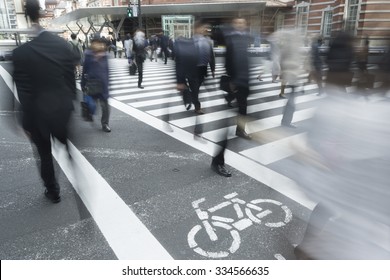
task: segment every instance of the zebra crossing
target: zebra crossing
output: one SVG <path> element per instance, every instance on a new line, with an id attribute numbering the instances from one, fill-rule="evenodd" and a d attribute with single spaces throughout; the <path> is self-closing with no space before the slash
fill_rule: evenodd
<path id="1" fill-rule="evenodd" d="M 145 88 L 140 90 L 137 86 L 138 76 L 129 76 L 129 72 L 127 62 L 122 60 L 111 60 L 110 67 L 110 94 L 113 99 L 133 108 L 141 111 L 157 119 L 165 121 L 176 128 L 193 134 L 195 125 L 201 125 L 203 130 L 202 139 L 217 144 L 223 140 L 227 132 L 229 141 L 240 141 L 235 134 L 237 109 L 228 107 L 223 96 L 224 92 L 219 89 L 219 77 L 225 73 L 224 65 L 220 63 L 216 65 L 215 78 L 207 77 L 204 84 L 200 87 L 199 99 L 205 114 L 197 116 L 192 109 L 187 112 L 180 95 L 176 89 L 175 66 L 173 61 L 169 61 L 167 65 L 160 63 L 145 61 L 144 68 L 144 80 L 142 84 Z M 302 124 L 312 117 L 318 100 L 323 97 L 317 96 L 318 90 L 317 86 L 313 84 L 303 85 L 306 76 L 302 76 L 302 86 L 298 89 L 302 92 L 296 98 L 296 110 L 293 121 L 300 126 L 295 130 L 290 129 L 270 142 L 255 142 L 242 139 L 240 145 L 228 145 L 230 150 L 263 165 L 268 165 L 293 155 L 293 151 L 289 147 L 289 140 L 298 141 L 304 138 L 305 134 Z M 280 125 L 283 109 L 287 100 L 279 98 L 280 88 L 280 83 L 272 83 L 270 74 L 262 75 L 263 82 L 256 79 L 262 69 L 262 65 L 253 65 L 250 70 L 250 89 L 251 93 L 248 98 L 248 116 L 251 120 L 247 126 L 247 132 L 253 135 L 284 130 Z"/>

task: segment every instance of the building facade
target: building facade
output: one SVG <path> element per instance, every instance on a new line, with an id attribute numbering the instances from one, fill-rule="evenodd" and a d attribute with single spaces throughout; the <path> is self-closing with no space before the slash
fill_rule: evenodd
<path id="1" fill-rule="evenodd" d="M 291 28 L 296 27 L 300 28 L 303 34 L 309 36 L 316 36 L 320 35 L 326 39 L 330 39 L 333 34 L 338 31 L 347 31 L 359 38 L 369 37 L 372 45 L 383 45 L 389 37 L 390 25 L 390 1 L 386 0 L 379 1 L 377 0 L 302 0 L 288 2 L 291 6 L 291 11 L 280 13 L 279 16 L 281 23 L 277 28 Z"/>
<path id="2" fill-rule="evenodd" d="M 17 20 L 17 16 L 15 6 L 14 0 L 0 0 L 0 28 L 5 29 L 13 29 L 18 28 Z"/>
<path id="3" fill-rule="evenodd" d="M 383 45 L 385 40 L 389 38 L 390 24 L 390 0 L 252 0 L 141 0 L 142 16 L 141 25 L 148 35 L 164 30 L 174 35 L 178 34 L 190 36 L 195 16 L 207 17 L 212 24 L 214 29 L 216 29 L 234 16 L 244 16 L 248 19 L 251 35 L 266 37 L 277 29 L 286 28 L 299 28 L 303 35 L 310 37 L 319 35 L 329 40 L 335 32 L 342 30 L 348 31 L 361 38 L 369 37 L 372 45 Z M 80 25 L 86 28 L 93 26 L 95 30 L 103 24 L 112 29 L 119 29 L 118 34 L 124 34 L 132 31 L 140 25 L 139 18 L 126 18 L 126 9 L 129 4 L 136 5 L 138 0 L 41 0 L 41 5 L 46 14 L 42 20 L 42 25 L 49 26 L 53 20 L 64 18 L 61 27 L 71 29 L 77 32 Z M 24 0 L 0 0 L 0 28 L 27 28 L 23 10 Z M 92 12 L 98 14 L 101 10 L 101 15 L 91 16 L 87 19 L 76 13 L 79 8 L 89 9 L 97 9 Z M 239 9 L 234 10 L 235 4 L 251 4 L 253 8 Z M 207 5 L 211 7 L 219 7 L 220 10 L 207 9 Z M 191 9 L 184 8 L 191 5 Z M 233 7 L 229 11 L 228 7 Z"/>

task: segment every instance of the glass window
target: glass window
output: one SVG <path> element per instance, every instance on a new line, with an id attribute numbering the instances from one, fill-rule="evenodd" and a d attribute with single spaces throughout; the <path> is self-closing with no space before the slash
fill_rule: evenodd
<path id="1" fill-rule="evenodd" d="M 309 6 L 307 3 L 303 2 L 297 6 L 297 22 L 296 24 L 297 28 L 301 30 L 302 34 L 306 34 L 307 29 L 308 25 L 308 18 L 309 10 Z"/>
<path id="2" fill-rule="evenodd" d="M 284 22 L 284 14 L 282 13 L 278 13 L 276 17 L 275 24 L 275 30 L 278 30 L 283 28 Z"/>
<path id="3" fill-rule="evenodd" d="M 360 2 L 360 0 L 350 0 L 349 4 L 348 5 L 347 15 L 346 24 L 346 28 L 345 26 L 346 31 L 350 31 L 354 33 L 356 32 L 358 19 L 358 14 Z"/>
<path id="4" fill-rule="evenodd" d="M 322 26 L 321 35 L 324 37 L 329 37 L 331 36 L 332 28 L 332 22 L 333 14 L 332 10 L 325 10 L 323 13 Z"/>

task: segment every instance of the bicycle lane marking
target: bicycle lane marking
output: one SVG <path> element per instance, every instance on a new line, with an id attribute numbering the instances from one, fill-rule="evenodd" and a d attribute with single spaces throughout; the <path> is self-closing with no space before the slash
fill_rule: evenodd
<path id="1" fill-rule="evenodd" d="M 244 156 L 227 149 L 225 151 L 225 163 L 231 166 L 237 170 L 247 175 L 271 188 L 296 202 L 310 210 L 314 209 L 315 203 L 308 198 L 299 188 L 293 180 L 262 165 Z M 169 125 L 169 129 L 167 129 L 167 123 L 149 114 L 124 103 L 111 98 L 109 100 L 109 105 L 135 118 L 175 139 L 211 156 L 213 156 L 215 150 L 220 146 L 210 141 L 206 140 L 206 143 L 195 140 L 192 133 L 188 132 L 173 125 Z"/>
<path id="2" fill-rule="evenodd" d="M 73 144 L 69 141 L 69 147 L 74 163 L 73 167 L 70 165 L 64 148 L 53 144 L 53 155 L 66 176 L 80 197 L 112 249 L 120 261 L 129 259 L 138 260 L 146 259 L 165 260 L 172 260 L 172 257 L 131 210 L 106 181 L 96 170 Z M 17 98 L 17 93 L 13 89 L 13 80 L 10 74 L 0 65 L 0 74 L 13 93 Z"/>
<path id="3" fill-rule="evenodd" d="M 234 192 L 223 196 L 227 201 L 222 202 L 205 210 L 200 209 L 200 204 L 204 203 L 206 199 L 202 198 L 192 202 L 192 205 L 198 217 L 202 224 L 203 225 L 196 224 L 190 231 L 187 236 L 187 241 L 190 248 L 200 255 L 209 258 L 224 258 L 234 253 L 239 249 L 241 242 L 240 232 L 255 224 L 263 224 L 268 227 L 283 227 L 292 220 L 292 214 L 291 210 L 280 202 L 270 199 L 257 199 L 247 202 L 237 197 L 238 193 Z M 229 231 L 232 238 L 232 242 L 228 250 L 209 251 L 199 246 L 196 240 L 197 233 L 202 230 L 202 225 L 205 231 L 209 238 L 212 242 L 218 241 L 218 236 L 216 233 L 216 228 L 221 228 Z M 261 203 L 265 203 L 277 205 L 281 208 L 285 215 L 283 222 L 276 222 L 272 223 L 268 222 L 264 223 L 259 219 L 261 219 L 273 213 L 273 211 L 257 206 Z M 232 205 L 237 215 L 237 220 L 214 215 L 213 213 L 231 205 Z M 258 214 L 253 214 L 251 210 L 255 210 L 259 212 Z M 274 257 L 281 254 L 275 254 Z M 241 211 L 243 207 L 245 211 Z"/>

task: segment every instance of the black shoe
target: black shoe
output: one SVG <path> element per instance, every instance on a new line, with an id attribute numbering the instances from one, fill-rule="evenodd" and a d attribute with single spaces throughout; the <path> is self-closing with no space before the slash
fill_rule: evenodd
<path id="1" fill-rule="evenodd" d="M 211 164 L 211 169 L 214 171 L 218 174 L 225 177 L 230 177 L 232 176 L 231 172 L 226 169 L 224 165 L 218 164 Z"/>
<path id="2" fill-rule="evenodd" d="M 59 203 L 61 200 L 61 198 L 59 194 L 57 193 L 50 192 L 46 189 L 44 193 L 44 194 L 46 197 L 47 198 L 53 203 Z"/>
<path id="3" fill-rule="evenodd" d="M 285 123 L 282 122 L 281 125 L 285 127 L 292 128 L 296 128 L 298 127 L 294 125 L 290 123 L 291 124 Z"/>
<path id="4" fill-rule="evenodd" d="M 111 131 L 110 127 L 106 124 L 104 125 L 102 125 L 102 130 L 105 132 L 111 132 Z"/>
<path id="5" fill-rule="evenodd" d="M 88 114 L 88 115 L 84 117 L 84 120 L 88 122 L 93 122 L 93 118 L 91 114 Z"/>
<path id="6" fill-rule="evenodd" d="M 201 115 L 205 114 L 203 110 L 199 109 L 197 110 L 196 108 L 194 112 L 196 113 L 194 114 Z"/>
<path id="7" fill-rule="evenodd" d="M 249 140 L 251 140 L 252 139 L 250 135 L 245 132 L 245 131 L 240 129 L 236 129 L 236 136 Z"/>
<path id="8" fill-rule="evenodd" d="M 140 85 L 139 84 L 138 88 L 143 89 L 144 89 L 144 87 Z"/>

